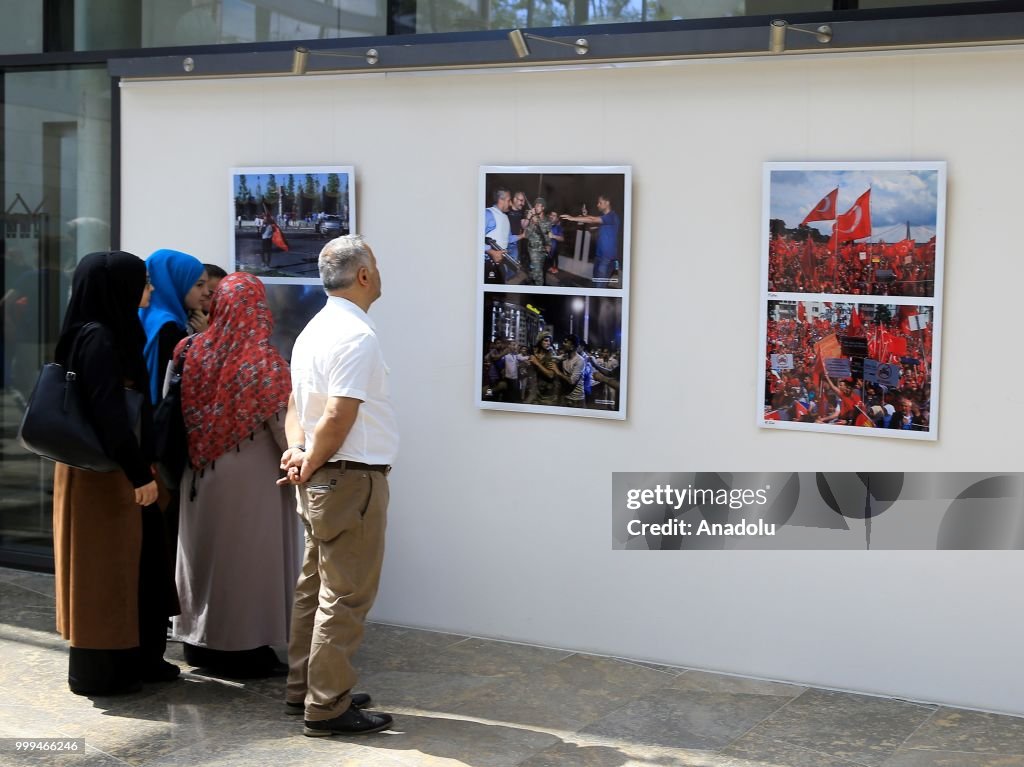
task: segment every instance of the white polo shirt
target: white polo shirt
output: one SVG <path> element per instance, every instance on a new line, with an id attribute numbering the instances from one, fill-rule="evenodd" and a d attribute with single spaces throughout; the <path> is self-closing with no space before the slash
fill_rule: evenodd
<path id="1" fill-rule="evenodd" d="M 399 444 L 397 424 L 389 394 L 389 371 L 378 342 L 373 321 L 361 308 L 344 298 L 328 296 L 326 305 L 307 325 L 294 344 L 291 362 L 291 374 L 294 398 L 308 449 L 312 448 L 314 430 L 325 409 L 329 397 L 348 397 L 362 401 L 355 421 L 342 446 L 329 460 L 350 460 L 371 464 L 393 464 Z"/>

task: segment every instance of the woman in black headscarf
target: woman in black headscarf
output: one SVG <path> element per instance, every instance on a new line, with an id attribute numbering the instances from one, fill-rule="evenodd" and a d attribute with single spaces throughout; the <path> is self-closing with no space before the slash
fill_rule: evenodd
<path id="1" fill-rule="evenodd" d="M 125 402 L 125 387 L 146 393 L 148 379 L 143 354 L 145 339 L 137 309 L 148 304 L 150 289 L 145 262 L 126 252 L 91 253 L 80 262 L 74 274 L 71 298 L 56 351 L 56 361 L 76 373 L 83 404 L 106 452 L 120 465 L 121 471 L 102 473 L 77 469 L 58 463 L 54 473 L 54 542 L 57 628 L 70 643 L 69 686 L 73 692 L 86 695 L 116 694 L 138 690 L 142 681 L 168 681 L 177 677 L 179 668 L 163 660 L 167 617 L 177 612 L 173 576 L 165 551 L 157 484 L 152 473 L 149 440 L 151 411 L 144 401 L 141 424 L 131 424 Z"/>

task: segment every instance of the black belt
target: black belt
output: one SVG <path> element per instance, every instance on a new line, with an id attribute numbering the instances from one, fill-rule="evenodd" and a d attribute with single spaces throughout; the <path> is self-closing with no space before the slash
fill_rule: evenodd
<path id="1" fill-rule="evenodd" d="M 325 463 L 323 467 L 328 468 L 342 470 L 350 470 L 371 471 L 383 473 L 386 477 L 390 472 L 392 467 L 389 465 L 371 465 L 360 462 L 345 460 L 333 461 Z"/>

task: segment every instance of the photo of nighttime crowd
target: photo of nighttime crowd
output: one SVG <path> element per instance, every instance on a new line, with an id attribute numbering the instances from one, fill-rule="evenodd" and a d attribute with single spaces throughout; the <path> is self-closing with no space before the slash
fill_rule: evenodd
<path id="1" fill-rule="evenodd" d="M 483 297 L 483 340 L 480 388 L 481 406 L 540 412 L 554 408 L 565 408 L 564 414 L 597 415 L 595 411 L 618 412 L 625 392 L 620 392 L 620 374 L 622 370 L 622 298 L 608 296 L 486 292 Z"/>
<path id="2" fill-rule="evenodd" d="M 768 301 L 767 340 L 764 357 L 763 424 L 798 423 L 848 430 L 885 430 L 889 436 L 925 435 L 933 430 L 932 391 L 934 316 L 932 306 L 798 301 Z"/>

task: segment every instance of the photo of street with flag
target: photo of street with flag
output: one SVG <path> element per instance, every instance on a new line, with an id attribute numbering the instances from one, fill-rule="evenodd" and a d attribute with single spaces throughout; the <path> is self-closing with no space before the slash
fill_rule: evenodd
<path id="1" fill-rule="evenodd" d="M 257 275 L 266 283 L 319 283 L 317 258 L 324 244 L 330 239 L 355 230 L 354 169 L 350 166 L 331 167 L 252 167 L 231 169 L 231 209 L 230 236 L 233 247 L 234 271 L 245 271 Z"/>
<path id="2" fill-rule="evenodd" d="M 880 296 L 935 297 L 937 273 L 941 263 L 941 240 L 945 195 L 945 166 L 940 163 L 883 164 L 873 165 L 769 164 L 766 168 L 767 205 L 765 235 L 768 265 L 766 278 L 768 293 L 806 293 Z"/>
<path id="3" fill-rule="evenodd" d="M 844 303 L 840 302 L 769 300 L 767 304 L 760 417 L 764 426 L 867 433 L 871 435 L 934 439 L 936 424 L 933 402 L 937 401 L 934 383 L 936 334 L 934 307 L 928 305 Z"/>

